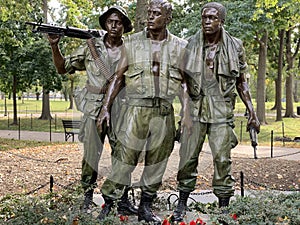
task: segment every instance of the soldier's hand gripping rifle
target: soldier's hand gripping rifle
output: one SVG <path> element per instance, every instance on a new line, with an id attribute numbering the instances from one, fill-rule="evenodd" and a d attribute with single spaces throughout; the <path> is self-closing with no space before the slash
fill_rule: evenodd
<path id="1" fill-rule="evenodd" d="M 251 141 L 251 144 L 254 150 L 254 158 L 257 159 L 257 155 L 256 152 L 258 143 L 257 132 L 255 128 L 254 127 L 250 127 L 249 130 L 250 137 Z"/>
<path id="2" fill-rule="evenodd" d="M 24 24 L 33 26 L 33 28 L 32 32 L 37 33 L 47 33 L 51 35 L 55 35 L 71 37 L 76 38 L 84 39 L 88 39 L 94 37 L 100 37 L 102 36 L 98 30 L 92 29 L 86 30 L 78 28 L 68 26 L 64 27 L 54 25 L 46 24 L 39 22 L 27 22 Z"/>

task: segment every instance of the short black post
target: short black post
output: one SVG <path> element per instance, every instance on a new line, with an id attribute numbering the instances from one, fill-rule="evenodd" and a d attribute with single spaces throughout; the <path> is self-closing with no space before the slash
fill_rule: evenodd
<path id="1" fill-rule="evenodd" d="M 273 130 L 271 130 L 271 158 L 273 158 Z"/>
<path id="2" fill-rule="evenodd" d="M 6 97 L 4 94 L 4 108 L 5 106 L 4 112 L 4 116 L 7 116 L 7 104 Z"/>
<path id="3" fill-rule="evenodd" d="M 240 130 L 240 142 L 242 142 L 242 135 L 243 125 L 243 121 L 241 121 Z"/>
<path id="4" fill-rule="evenodd" d="M 241 190 L 241 196 L 244 197 L 244 175 L 242 171 L 240 173 Z"/>
<path id="5" fill-rule="evenodd" d="M 282 138 L 283 146 L 285 146 L 285 135 L 284 126 L 284 122 L 282 122 Z"/>
<path id="6" fill-rule="evenodd" d="M 51 174 L 50 177 L 50 192 L 52 193 L 53 192 L 54 180 L 53 176 Z"/>
<path id="7" fill-rule="evenodd" d="M 32 112 L 31 115 L 31 130 L 33 127 L 33 121 Z"/>
<path id="8" fill-rule="evenodd" d="M 55 114 L 55 132 L 57 129 L 57 114 Z"/>
<path id="9" fill-rule="evenodd" d="M 20 119 L 20 118 L 19 116 L 18 123 L 18 139 L 20 140 L 21 124 Z"/>
<path id="10" fill-rule="evenodd" d="M 51 128 L 51 117 L 49 120 L 49 129 L 50 139 L 50 143 L 52 140 L 51 131 L 52 133 Z"/>

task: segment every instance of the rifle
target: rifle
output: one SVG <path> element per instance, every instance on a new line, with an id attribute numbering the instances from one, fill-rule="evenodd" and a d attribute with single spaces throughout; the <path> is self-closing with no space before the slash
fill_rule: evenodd
<path id="1" fill-rule="evenodd" d="M 77 38 L 84 39 L 88 39 L 94 37 L 100 37 L 102 36 L 99 31 L 95 29 L 91 29 L 87 30 L 82 29 L 68 26 L 64 27 L 54 25 L 46 24 L 39 22 L 27 22 L 24 24 L 33 26 L 33 28 L 32 32 L 34 33 L 38 33 L 38 32 L 42 33 L 46 33 L 54 35 L 64 36 Z"/>
<path id="2" fill-rule="evenodd" d="M 256 152 L 258 143 L 257 132 L 255 128 L 254 127 L 250 127 L 249 131 L 251 142 L 251 144 L 254 150 L 254 158 L 257 159 L 257 155 Z"/>

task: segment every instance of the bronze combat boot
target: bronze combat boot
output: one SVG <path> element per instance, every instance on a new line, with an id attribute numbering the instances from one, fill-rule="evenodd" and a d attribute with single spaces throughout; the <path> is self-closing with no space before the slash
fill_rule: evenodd
<path id="1" fill-rule="evenodd" d="M 230 198 L 231 197 L 218 197 L 219 204 L 219 208 L 221 209 L 222 214 L 227 214 L 229 213 L 227 207 L 229 206 Z M 222 220 L 219 220 L 219 223 L 223 225 L 228 225 L 228 223 Z"/>
<path id="2" fill-rule="evenodd" d="M 123 195 L 120 200 L 117 204 L 117 208 L 118 214 L 123 215 L 137 215 L 138 213 L 138 207 L 134 205 L 129 201 L 128 197 L 128 193 L 129 189 L 127 188 L 126 188 Z"/>
<path id="3" fill-rule="evenodd" d="M 151 208 L 154 197 L 142 192 L 141 199 L 138 211 L 138 221 L 144 221 L 148 223 L 148 222 L 155 225 L 161 225 L 161 219 L 153 213 Z"/>
<path id="4" fill-rule="evenodd" d="M 228 210 L 224 208 L 227 208 L 229 206 L 230 198 L 231 197 L 220 197 L 218 198 L 219 204 L 219 208 L 223 209 L 222 210 L 223 215 L 224 214 L 228 214 Z"/>
<path id="5" fill-rule="evenodd" d="M 185 215 L 186 215 L 186 211 L 188 210 L 187 203 L 190 193 L 191 192 L 187 192 L 181 191 L 179 193 L 179 198 L 177 206 L 173 213 L 173 216 L 172 221 L 175 222 L 182 222 Z"/>
<path id="6" fill-rule="evenodd" d="M 91 212 L 94 203 L 93 202 L 93 194 L 94 190 L 92 189 L 89 190 L 84 193 L 84 201 L 82 206 L 81 209 L 84 213 L 89 213 L 90 210 Z"/>

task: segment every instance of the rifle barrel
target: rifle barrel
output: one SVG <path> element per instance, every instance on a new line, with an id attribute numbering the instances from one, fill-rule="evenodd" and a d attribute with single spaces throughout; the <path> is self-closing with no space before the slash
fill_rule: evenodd
<path id="1" fill-rule="evenodd" d="M 101 36 L 98 30 L 86 30 L 74 27 L 67 27 L 69 26 L 64 27 L 53 25 L 41 23 L 31 22 L 27 22 L 24 24 L 33 26 L 33 32 L 35 33 L 39 32 L 42 33 L 55 34 L 57 35 L 70 37 L 84 39 L 88 39 L 94 37 L 99 37 Z"/>

